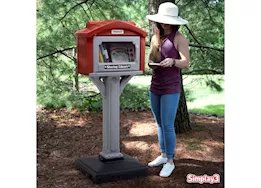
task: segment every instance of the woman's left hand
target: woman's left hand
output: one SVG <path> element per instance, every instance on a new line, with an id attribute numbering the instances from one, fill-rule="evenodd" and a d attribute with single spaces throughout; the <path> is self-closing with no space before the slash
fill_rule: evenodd
<path id="1" fill-rule="evenodd" d="M 164 60 L 160 62 L 161 66 L 164 67 L 170 67 L 174 64 L 174 60 L 171 58 L 165 58 Z"/>

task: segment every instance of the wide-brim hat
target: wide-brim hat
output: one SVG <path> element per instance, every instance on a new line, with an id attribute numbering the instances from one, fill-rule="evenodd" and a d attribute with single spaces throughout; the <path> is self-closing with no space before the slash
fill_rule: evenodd
<path id="1" fill-rule="evenodd" d="M 147 15 L 146 18 L 150 20 L 155 22 L 167 24 L 174 25 L 184 25 L 188 24 L 188 21 L 178 16 L 178 7 L 174 4 L 170 2 L 166 2 L 159 5 L 158 13 L 153 15 Z"/>

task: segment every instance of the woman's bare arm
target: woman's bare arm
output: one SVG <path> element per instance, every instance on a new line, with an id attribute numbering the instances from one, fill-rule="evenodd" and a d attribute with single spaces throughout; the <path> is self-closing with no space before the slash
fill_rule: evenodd
<path id="1" fill-rule="evenodd" d="M 154 44 L 156 41 L 156 36 L 154 35 L 153 34 L 150 45 L 150 49 L 149 58 L 148 65 L 151 69 L 155 69 L 159 67 L 158 66 L 150 65 L 149 64 L 151 61 L 152 63 L 154 58 L 153 57 L 153 53 L 156 53 L 154 52 L 155 48 L 154 50 L 153 47 L 155 44 Z"/>
<path id="2" fill-rule="evenodd" d="M 180 59 L 175 59 L 175 66 L 181 69 L 188 68 L 190 65 L 190 59 L 189 48 L 188 41 L 185 37 L 184 35 L 180 34 L 178 34 L 177 37 L 177 49 L 180 55 Z"/>

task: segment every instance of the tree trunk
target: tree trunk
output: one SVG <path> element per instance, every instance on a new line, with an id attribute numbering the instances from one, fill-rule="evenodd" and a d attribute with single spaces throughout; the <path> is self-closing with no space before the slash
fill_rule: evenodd
<path id="1" fill-rule="evenodd" d="M 76 58 L 76 50 L 74 47 L 73 51 L 73 55 L 75 59 L 74 63 L 75 65 L 74 80 L 74 88 L 77 89 L 75 90 L 79 92 L 79 86 L 78 71 L 78 66 Z"/>
<path id="2" fill-rule="evenodd" d="M 149 0 L 148 13 L 151 14 L 156 14 L 158 10 L 159 5 L 164 2 L 169 2 L 166 0 Z M 149 22 L 150 41 L 152 36 L 153 36 L 154 32 L 153 28 L 154 28 L 155 25 L 154 22 L 150 21 Z"/>
<path id="3" fill-rule="evenodd" d="M 186 100 L 184 92 L 182 77 L 182 73 L 181 76 L 181 88 L 180 99 L 176 117 L 175 122 L 175 129 L 176 133 L 183 133 L 188 131 L 191 130 L 190 121 L 188 112 L 187 107 Z M 164 2 L 171 2 L 168 0 L 149 0 L 149 11 L 148 9 L 149 14 L 156 14 L 158 10 L 159 5 Z M 150 40 L 154 33 L 153 29 L 154 27 L 154 23 L 150 21 L 149 20 L 150 36 Z M 174 3 L 175 3 L 175 0 L 170 1 Z"/>
<path id="4" fill-rule="evenodd" d="M 181 73 L 181 88 L 180 99 L 178 108 L 175 121 L 175 129 L 176 133 L 183 133 L 188 131 L 191 130 L 189 115 L 188 113 L 186 99 L 184 91 L 182 75 Z"/>
<path id="5" fill-rule="evenodd" d="M 78 70 L 77 61 L 74 62 L 76 67 L 75 69 L 74 78 L 74 86 L 75 90 L 79 92 L 79 85 L 78 74 Z"/>

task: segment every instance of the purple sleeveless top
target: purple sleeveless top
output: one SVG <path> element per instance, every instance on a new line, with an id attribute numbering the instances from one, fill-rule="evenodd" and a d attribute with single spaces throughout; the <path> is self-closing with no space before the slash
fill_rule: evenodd
<path id="1" fill-rule="evenodd" d="M 152 77 L 151 82 L 150 91 L 158 95 L 180 93 L 181 85 L 180 73 L 180 69 L 174 66 L 172 67 L 159 67 L 153 70 L 152 73 Z M 175 47 L 174 42 L 173 43 L 176 32 L 175 30 L 174 32 L 167 36 L 163 41 L 161 49 L 161 60 L 163 60 L 166 58 L 172 58 L 179 59 L 179 53 Z"/>

